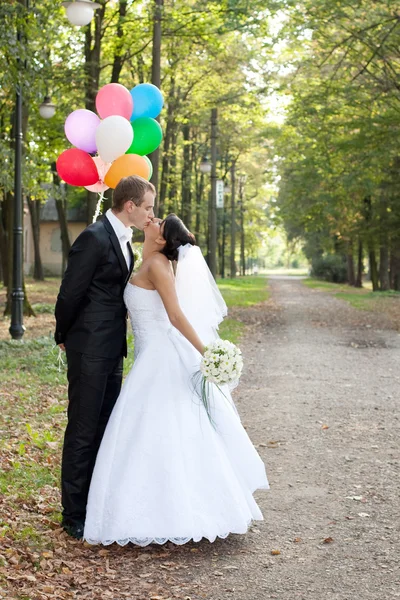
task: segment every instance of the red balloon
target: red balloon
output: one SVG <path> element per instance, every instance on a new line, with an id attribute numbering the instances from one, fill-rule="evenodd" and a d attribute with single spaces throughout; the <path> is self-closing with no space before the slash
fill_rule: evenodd
<path id="1" fill-rule="evenodd" d="M 75 148 L 68 149 L 61 153 L 57 160 L 56 165 L 57 173 L 62 180 L 71 185 L 78 186 L 85 186 L 92 185 L 98 182 L 99 178 L 98 172 L 95 163 L 90 155 L 82 150 Z"/>

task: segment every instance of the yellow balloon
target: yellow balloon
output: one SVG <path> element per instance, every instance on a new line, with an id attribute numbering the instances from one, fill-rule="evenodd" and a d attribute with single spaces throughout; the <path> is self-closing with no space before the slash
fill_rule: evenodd
<path id="1" fill-rule="evenodd" d="M 132 175 L 137 175 L 149 180 L 150 178 L 150 168 L 144 157 L 134 154 L 126 154 L 119 157 L 114 161 L 106 174 L 104 181 L 107 186 L 114 189 L 122 178 Z"/>

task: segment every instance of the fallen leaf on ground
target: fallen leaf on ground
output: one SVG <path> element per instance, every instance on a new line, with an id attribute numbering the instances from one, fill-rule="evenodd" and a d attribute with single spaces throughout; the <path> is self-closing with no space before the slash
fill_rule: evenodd
<path id="1" fill-rule="evenodd" d="M 274 550 L 271 550 L 271 555 L 276 556 L 276 555 L 280 555 L 281 554 L 280 550 L 276 550 L 278 549 Z"/>
<path id="2" fill-rule="evenodd" d="M 324 539 L 323 542 L 324 543 L 326 544 L 331 543 L 334 541 L 332 537 L 328 537 Z"/>
<path id="3" fill-rule="evenodd" d="M 346 499 L 351 499 L 357 501 L 362 501 L 365 499 L 361 496 L 347 496 Z"/>

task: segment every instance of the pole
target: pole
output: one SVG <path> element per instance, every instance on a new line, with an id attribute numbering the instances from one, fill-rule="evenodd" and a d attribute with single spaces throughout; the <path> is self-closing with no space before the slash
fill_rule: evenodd
<path id="1" fill-rule="evenodd" d="M 231 167 L 231 238 L 230 261 L 230 277 L 235 279 L 236 275 L 236 264 L 235 260 L 236 238 L 236 232 L 235 209 L 235 161 L 233 161 Z"/>
<path id="2" fill-rule="evenodd" d="M 241 248 L 240 252 L 241 258 L 241 273 L 244 277 L 246 273 L 245 256 L 245 243 L 244 220 L 244 186 L 243 182 L 240 182 L 239 192 L 240 194 L 240 218 L 241 240 Z"/>
<path id="3" fill-rule="evenodd" d="M 12 282 L 11 305 L 11 324 L 9 330 L 13 340 L 18 340 L 22 339 L 25 329 L 23 325 L 23 305 L 24 301 L 23 280 L 22 264 L 23 258 L 23 226 L 22 173 L 22 143 L 23 139 L 22 124 L 22 85 L 19 79 L 16 89 L 15 122 L 15 146 L 14 187 L 13 234 L 13 263 Z M 22 36 L 18 26 L 17 37 L 17 46 L 21 43 Z M 17 65 L 20 66 L 20 59 L 17 59 Z"/>
<path id="4" fill-rule="evenodd" d="M 217 109 L 213 108 L 211 112 L 211 163 L 212 167 L 211 174 L 211 196 L 210 219 L 210 259 L 209 264 L 210 270 L 214 278 L 216 277 L 217 268 L 216 267 L 217 233 L 217 220 L 216 197 L 216 185 L 217 177 L 216 170 L 217 154 L 216 150 L 217 128 Z"/>
<path id="5" fill-rule="evenodd" d="M 222 210 L 222 237 L 221 268 L 221 278 L 224 279 L 225 277 L 225 257 L 226 235 L 226 211 L 225 206 Z"/>

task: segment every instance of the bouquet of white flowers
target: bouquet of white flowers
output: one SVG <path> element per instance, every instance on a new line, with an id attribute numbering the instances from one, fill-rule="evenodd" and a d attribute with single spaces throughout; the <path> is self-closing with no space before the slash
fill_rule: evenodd
<path id="1" fill-rule="evenodd" d="M 239 379 L 243 368 L 243 363 L 242 354 L 239 348 L 227 340 L 218 339 L 207 347 L 202 359 L 200 366 L 200 386 L 201 390 L 200 395 L 211 423 L 212 421 L 210 406 L 210 384 L 214 384 L 219 388 L 220 385 L 236 385 Z"/>
<path id="2" fill-rule="evenodd" d="M 230 384 L 239 380 L 243 367 L 243 363 L 242 354 L 239 348 L 232 343 L 226 340 L 218 339 L 211 345 L 207 347 L 200 366 L 201 372 L 206 380 L 217 385 Z"/>

